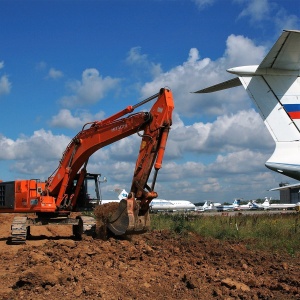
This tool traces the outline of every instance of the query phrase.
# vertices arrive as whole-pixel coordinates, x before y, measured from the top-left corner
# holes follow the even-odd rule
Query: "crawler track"
[[[28,230],[27,221],[27,217],[21,217],[18,216],[14,217],[11,227],[11,243],[14,244],[25,244]]]

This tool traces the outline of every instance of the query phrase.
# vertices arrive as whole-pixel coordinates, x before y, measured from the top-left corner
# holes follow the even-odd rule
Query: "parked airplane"
[[[192,202],[185,200],[169,200],[175,207],[175,211],[195,211],[196,207]]]
[[[241,204],[241,200],[236,198],[232,204],[224,205],[225,204],[217,206],[216,207],[217,211],[221,211],[238,210],[254,210],[263,209],[263,206],[260,204],[256,203],[256,201],[255,200],[251,200],[246,204]]]
[[[122,199],[127,198],[128,194],[125,189],[121,190],[122,189],[117,189],[113,190],[117,193],[119,193],[118,196],[118,200],[101,200],[101,204],[109,203],[114,202],[120,202]]]
[[[209,211],[215,211],[217,210],[216,207],[221,205],[221,203],[215,203],[211,201],[205,201],[205,203],[201,206],[196,207],[196,211],[206,212]]]
[[[153,199],[150,204],[150,208],[152,212],[167,211],[171,212],[182,211],[194,211],[196,210],[196,206],[192,203],[190,201],[184,200],[171,200],[157,199]]]
[[[116,192],[118,195],[118,199],[114,199],[106,200],[101,199],[99,189],[98,192],[97,191],[96,195],[92,195],[88,194],[87,195],[89,199],[89,202],[94,205],[99,205],[114,202],[120,202],[120,201],[128,196],[128,193],[123,189],[115,189],[114,192]]]
[[[173,212],[178,211],[194,211],[196,207],[195,206],[194,204],[189,201],[185,200],[171,200],[157,199],[153,199],[150,204],[150,209],[152,212],[165,211]],[[115,189],[114,191],[119,193],[118,198],[118,200],[102,200],[101,203],[102,204],[113,202],[118,202],[125,198],[127,198],[128,194],[125,189],[121,190],[122,189]]]
[[[230,204],[226,205],[227,204],[221,204],[223,205],[216,206],[217,211],[227,211],[234,210],[234,204]]]
[[[263,204],[262,205],[265,210],[269,210],[284,209],[295,209],[296,205],[297,204],[290,204],[274,203],[270,204],[271,198],[270,199],[266,197],[265,196],[265,200]]]
[[[207,93],[221,90],[241,85],[243,85],[256,106],[263,120],[274,140],[277,145],[273,154],[265,164],[269,169],[300,181],[300,157],[299,153],[300,145],[300,86],[299,82],[300,60],[300,30],[285,30],[281,35],[259,66],[245,66],[232,68],[227,70],[230,73],[238,75],[238,77],[222,83],[200,90],[194,93]],[[286,189],[290,187],[300,187],[300,183],[296,185],[285,186],[280,189]]]
[[[175,209],[175,205],[169,201],[168,200],[160,199],[153,199],[150,204],[150,211],[153,212],[162,212],[160,211],[169,212],[173,212]]]
[[[255,200],[251,200],[246,204],[241,204],[240,205],[241,201],[240,199],[235,199],[234,204],[233,202],[234,208],[234,210],[256,210],[263,209],[262,205],[257,203],[256,202]]]

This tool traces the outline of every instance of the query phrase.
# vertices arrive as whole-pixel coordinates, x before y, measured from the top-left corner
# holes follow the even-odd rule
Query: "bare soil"
[[[31,227],[32,236],[25,245],[8,245],[7,241],[10,235],[10,225],[13,218],[12,214],[1,214],[0,219],[0,299],[102,299],[107,300],[120,299],[206,299],[300,299],[300,274],[299,259],[283,254],[274,254],[258,251],[249,251],[242,242],[228,242],[211,239],[205,239],[200,236],[193,234],[183,236],[175,235],[168,231],[155,231],[122,239],[110,238],[106,240],[85,237],[79,242],[72,237],[72,228],[67,226]]]

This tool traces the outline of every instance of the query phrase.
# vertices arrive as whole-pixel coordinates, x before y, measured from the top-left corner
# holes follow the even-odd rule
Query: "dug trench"
[[[105,240],[86,236],[79,242],[72,237],[72,229],[67,226],[38,227],[32,228],[32,238],[24,245],[8,245],[7,240],[10,234],[10,225],[14,215],[4,214],[0,216],[0,280],[0,299],[119,299],[228,299],[300,299],[299,258],[289,256],[283,253],[274,253],[250,250],[241,242],[229,242],[204,238],[193,233],[179,235],[169,231],[150,231],[141,235],[129,236],[123,239],[111,237]],[[106,221],[102,219],[98,225]]]

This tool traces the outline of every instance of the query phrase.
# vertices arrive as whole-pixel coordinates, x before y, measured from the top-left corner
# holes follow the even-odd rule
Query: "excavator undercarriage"
[[[46,217],[39,218],[39,217],[16,216],[13,220],[11,227],[10,244],[22,244],[26,243],[26,239],[31,237],[30,228],[34,226],[57,225],[71,225],[73,234],[76,239],[81,239],[82,235],[92,236],[94,237],[96,233],[96,221],[94,217],[88,216],[77,216],[76,218],[72,218],[64,216],[63,217],[45,218]]]

